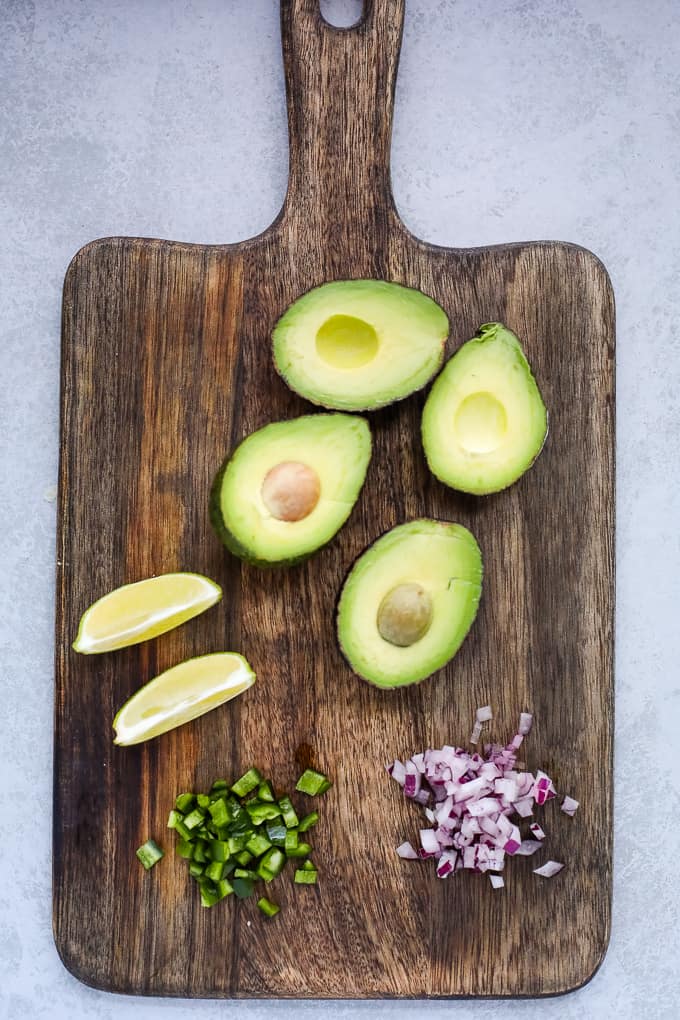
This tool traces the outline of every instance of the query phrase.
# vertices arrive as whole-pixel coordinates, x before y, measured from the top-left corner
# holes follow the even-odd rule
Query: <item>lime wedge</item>
[[[115,743],[119,745],[131,745],[150,739],[193,719],[234,698],[253,685],[256,677],[246,659],[235,653],[223,652],[201,656],[187,660],[163,672],[137,691],[123,706],[114,718],[113,727],[116,732]]]
[[[169,573],[120,587],[104,596],[87,609],[81,619],[77,636],[73,646],[75,651],[86,654],[102,653],[136,644],[161,635],[203,612],[218,601],[222,595],[221,588],[207,577],[192,573]]]

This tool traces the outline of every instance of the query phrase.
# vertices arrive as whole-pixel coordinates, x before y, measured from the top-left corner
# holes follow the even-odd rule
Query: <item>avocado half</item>
[[[342,414],[317,414],[269,424],[245,438],[223,464],[213,483],[210,499],[210,517],[217,534],[228,549],[240,558],[262,567],[291,565],[305,559],[331,540],[348,518],[361,490],[371,456],[371,433],[367,422],[361,417]]]
[[[367,681],[381,688],[394,688],[420,682],[445,665],[457,652],[475,619],[481,594],[483,569],[481,552],[473,535],[461,525],[435,520],[421,519],[395,527],[380,538],[361,555],[347,576],[338,604],[337,631],[340,648],[354,672]]]
[[[438,479],[456,490],[477,495],[484,495],[502,490],[518,480],[531,466],[541,451],[547,435],[547,410],[517,336],[500,323],[489,323],[480,327],[477,336],[466,343],[452,356],[434,384],[425,404],[422,419],[422,441],[429,468]]]
[[[419,291],[381,280],[362,279],[328,283],[311,290],[293,303],[279,320],[273,332],[273,355],[276,368],[290,388],[313,403],[329,408],[351,411],[376,409],[401,399],[424,387],[441,366],[449,327],[447,315],[436,302]]]

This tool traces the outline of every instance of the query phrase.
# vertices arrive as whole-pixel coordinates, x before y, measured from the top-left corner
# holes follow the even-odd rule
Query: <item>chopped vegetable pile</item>
[[[300,819],[288,795],[276,797],[271,785],[256,768],[252,768],[230,787],[226,780],[215,780],[208,794],[184,793],[178,796],[168,820],[168,828],[174,829],[179,838],[176,848],[178,854],[189,862],[189,872],[199,885],[202,905],[208,908],[233,893],[240,900],[251,895],[258,880],[268,883],[281,873],[288,859],[305,861],[295,872],[295,884],[316,884],[317,870],[310,858],[312,847],[301,837],[319,821],[318,812],[311,812]],[[311,796],[323,794],[332,784],[323,774],[307,769],[297,782],[296,789]],[[261,897],[257,905],[266,916],[274,917],[280,908],[265,897]]]
[[[519,827],[521,820],[532,816],[534,805],[542,805],[557,795],[550,776],[539,770],[534,774],[518,767],[517,753],[533,722],[530,713],[522,713],[517,732],[508,745],[484,744],[484,757],[450,745],[416,754],[406,762],[395,760],[386,770],[403,788],[404,796],[421,805],[432,827],[420,829],[420,847],[416,850],[409,841],[396,848],[399,856],[406,859],[435,858],[438,877],[445,878],[463,869],[479,872],[501,872],[508,856],[530,856],[542,848],[546,834],[537,823],[529,824],[529,830],[534,838],[522,837]],[[477,711],[470,742],[476,744],[480,738],[483,724],[492,719],[491,707],[485,706]],[[565,864],[548,861],[533,872],[548,879],[561,871]],[[567,795],[560,807],[572,818],[580,804]],[[503,888],[504,880],[497,874],[490,874],[493,889]]]

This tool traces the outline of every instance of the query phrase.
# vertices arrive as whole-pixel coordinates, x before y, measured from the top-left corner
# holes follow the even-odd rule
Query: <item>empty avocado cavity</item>
[[[423,387],[440,368],[449,327],[447,316],[439,305],[420,291],[384,281],[364,279],[328,283],[309,291],[292,304],[277,323],[273,333],[273,350],[276,369],[292,389],[315,404],[346,411],[375,409],[401,399]]]
[[[451,358],[435,382],[426,402],[422,418],[422,440],[428,464],[434,475],[452,488],[472,494],[483,495],[502,490],[518,480],[540,453],[547,434],[547,412],[537,385],[518,339],[511,331],[498,322],[482,325],[476,337],[464,344]]]

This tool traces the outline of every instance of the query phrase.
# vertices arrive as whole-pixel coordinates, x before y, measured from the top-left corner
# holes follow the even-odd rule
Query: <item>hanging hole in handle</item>
[[[323,19],[330,25],[337,28],[351,28],[360,23],[364,15],[364,0],[320,0],[320,8]]]

